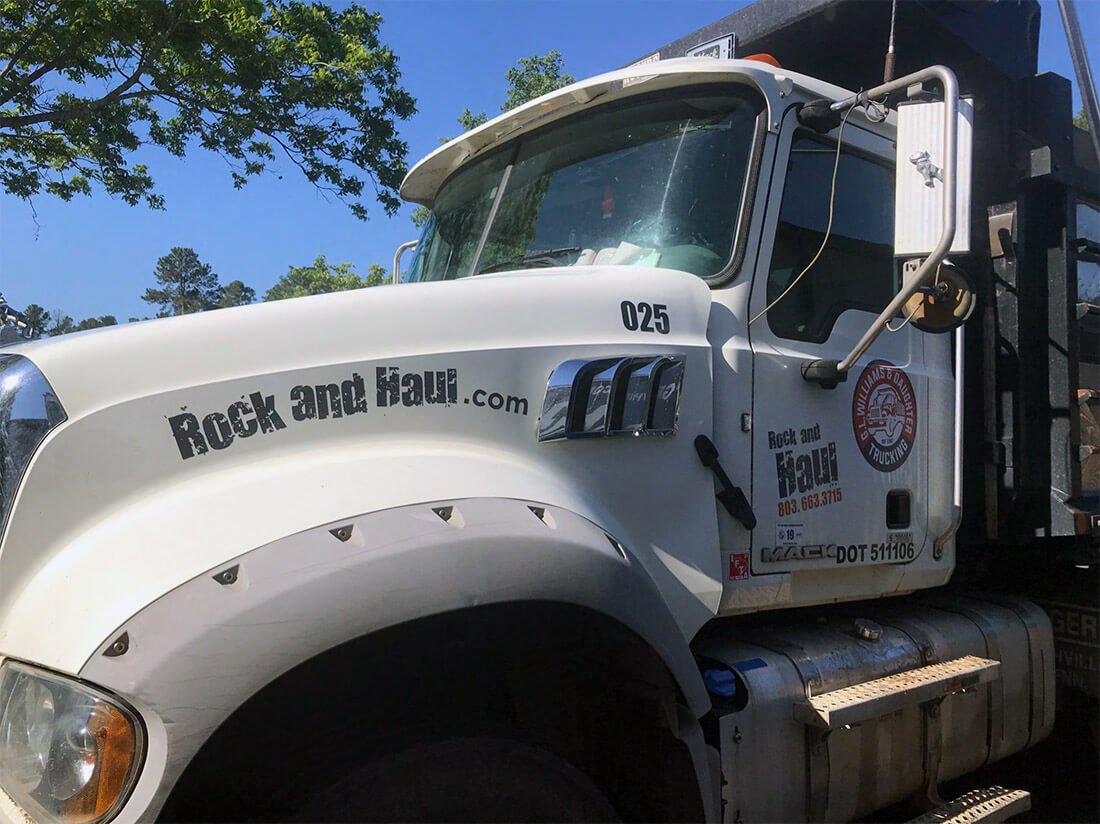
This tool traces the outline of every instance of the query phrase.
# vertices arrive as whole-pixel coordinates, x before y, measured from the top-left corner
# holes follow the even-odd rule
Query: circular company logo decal
[[[904,464],[912,450],[916,433],[916,402],[912,384],[903,370],[884,360],[872,361],[863,371],[855,387],[852,412],[854,433],[859,449],[870,465],[882,472],[894,471]]]

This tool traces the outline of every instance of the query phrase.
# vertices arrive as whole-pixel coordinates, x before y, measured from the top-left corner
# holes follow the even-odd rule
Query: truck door
[[[928,381],[923,361],[923,333],[897,319],[898,332],[883,334],[841,384],[830,390],[803,380],[801,366],[811,359],[842,359],[898,290],[899,273],[893,257],[894,153],[891,141],[868,130],[862,112],[853,112],[843,132],[830,229],[830,192],[837,155],[836,130],[826,138],[800,128],[791,109],[781,137],[761,247],[752,287],[749,335],[754,359],[752,504],[759,522],[753,541],[752,571],[754,575],[905,563],[918,556],[927,538],[927,415]],[[806,576],[805,583],[838,597],[838,576]],[[847,597],[876,594],[853,587]],[[803,590],[796,599],[819,600]],[[870,572],[845,578],[865,581]],[[816,255],[817,261],[798,279]]]

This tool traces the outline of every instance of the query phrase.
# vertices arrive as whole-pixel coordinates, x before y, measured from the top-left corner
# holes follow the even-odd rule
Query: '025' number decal
[[[630,331],[655,332],[667,335],[670,331],[670,321],[667,311],[667,305],[642,302],[634,303],[628,300],[621,303],[621,314],[624,327]]]

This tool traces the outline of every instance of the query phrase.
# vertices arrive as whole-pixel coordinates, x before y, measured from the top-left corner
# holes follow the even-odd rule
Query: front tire
[[[412,747],[356,768],[316,795],[293,816],[292,821],[337,822],[356,821],[457,822],[616,822],[615,811],[587,776],[567,762],[543,750],[520,742],[491,738],[456,738]]]

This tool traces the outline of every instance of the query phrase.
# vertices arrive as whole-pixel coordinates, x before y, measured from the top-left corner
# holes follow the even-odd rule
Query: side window
[[[837,176],[833,222],[828,242],[816,263],[767,315],[769,326],[778,337],[823,343],[829,336],[837,317],[846,309],[858,308],[880,313],[898,291],[893,248],[894,173],[889,165],[843,150]],[[824,238],[829,219],[829,205],[836,146],[805,135],[797,135],[793,141],[767,285],[767,303],[774,302],[813,259]]]

